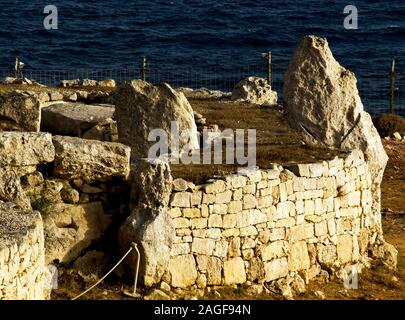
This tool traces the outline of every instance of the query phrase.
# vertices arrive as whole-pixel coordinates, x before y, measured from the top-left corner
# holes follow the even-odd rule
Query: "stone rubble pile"
[[[273,91],[270,84],[265,79],[256,77],[249,77],[245,79],[236,84],[232,93],[231,99],[238,101],[246,102],[259,105],[272,105],[277,104],[277,92]]]

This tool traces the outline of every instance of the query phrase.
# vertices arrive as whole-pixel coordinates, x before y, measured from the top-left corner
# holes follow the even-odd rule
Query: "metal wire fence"
[[[148,66],[146,72],[147,81],[154,83],[166,82],[174,87],[205,88],[212,90],[231,91],[240,80],[248,76],[257,76],[266,78],[268,70],[266,63],[243,66],[197,66],[193,67],[153,66]],[[137,66],[107,69],[96,69],[90,70],[86,69],[68,70],[46,70],[24,69],[23,76],[49,86],[57,86],[61,80],[86,79],[100,80],[113,79],[119,83],[126,80],[141,78],[141,68]],[[358,81],[358,86],[363,103],[367,111],[373,114],[389,112],[390,90],[390,79],[388,72],[373,75],[361,74],[356,74]],[[395,86],[395,112],[405,116],[405,76],[397,72]],[[285,69],[272,63],[272,88],[278,92],[280,98],[282,98],[283,76]],[[12,74],[11,70],[0,69],[0,77],[3,78]]]

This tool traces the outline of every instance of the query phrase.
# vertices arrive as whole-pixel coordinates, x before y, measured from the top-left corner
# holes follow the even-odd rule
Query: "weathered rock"
[[[61,194],[63,189],[68,187],[68,185],[65,181],[54,179],[47,179],[39,183],[34,185],[30,185],[26,183],[23,184],[24,191],[30,199],[31,204],[34,209],[40,210],[49,204],[55,203],[62,202]]]
[[[111,102],[109,98],[109,93],[101,91],[93,91],[88,94],[88,100],[92,103],[104,103],[111,104]]]
[[[152,161],[145,159],[139,159],[131,164],[131,172],[130,176],[131,186],[131,200],[130,200],[132,208],[138,205],[141,205],[147,207],[157,207],[161,206],[164,207],[168,206],[172,189],[172,178],[169,164],[158,160]]]
[[[99,81],[98,80],[98,85],[102,87],[116,88],[116,84],[115,80],[111,79],[107,79]]]
[[[393,134],[393,138],[397,141],[401,141],[402,139],[401,134],[398,132],[394,132]]]
[[[140,280],[146,287],[150,287],[160,282],[164,273],[167,270],[170,258],[171,247],[175,236],[175,232],[172,219],[164,207],[155,208],[151,207],[142,209],[136,208],[120,228],[118,239],[120,249],[122,253],[126,252],[130,247],[132,243],[137,243],[141,256],[141,261],[139,273]],[[136,260],[136,253],[131,253],[124,262],[128,271],[133,274],[135,272]]]
[[[223,264],[220,258],[210,256],[202,255],[197,255],[197,261],[198,267],[200,271],[206,272],[207,280],[207,284],[210,285],[220,285],[221,283],[222,276]]]
[[[83,133],[82,137],[85,139],[94,140],[114,142],[118,142],[118,135],[117,122],[110,118],[106,119],[99,123],[95,126]]]
[[[178,125],[180,134],[185,134],[182,136],[176,135],[179,140],[179,148],[180,152],[185,146],[196,149],[199,147],[196,125],[194,121],[193,112],[191,106],[183,93],[176,92],[167,84],[160,84],[156,86],[140,80],[133,80],[135,81],[125,82],[120,85],[115,93],[116,109],[116,116],[120,141],[125,144],[130,146],[132,150],[132,158],[147,158],[149,150],[156,142],[148,141],[149,135],[153,129],[162,129],[167,133],[168,139],[168,153],[172,152],[171,145],[173,138],[171,132],[171,122],[176,120]]]
[[[0,167],[12,167],[33,166],[54,161],[55,151],[52,141],[52,136],[47,133],[12,132],[0,132]]]
[[[363,152],[373,179],[373,212],[378,215],[380,211],[380,185],[385,167],[388,159],[377,131],[373,125],[369,114],[365,112],[357,89],[355,75],[343,67],[335,60],[329,47],[326,39],[313,36],[306,36],[299,44],[290,63],[284,78],[284,100],[289,122],[293,128],[298,129],[302,134],[305,141],[309,144],[321,145],[334,148],[351,149],[358,149]]]
[[[31,131],[36,132],[40,131],[40,123],[41,119],[40,104],[38,97],[35,93],[16,90],[14,91],[0,96],[0,129],[12,131]]]
[[[78,272],[78,273],[85,281],[90,282],[94,282],[98,280],[108,271],[109,257],[105,253],[98,251],[93,250],[86,253],[81,257],[76,260],[73,265],[73,269]]]
[[[38,99],[40,102],[42,104],[50,101],[50,97],[48,93],[49,92],[39,92],[38,94],[37,92]]]
[[[169,295],[163,291],[158,289],[153,289],[147,293],[148,294],[144,296],[144,300],[153,300],[151,301],[158,300],[171,300]]]
[[[291,245],[290,249],[289,260],[289,270],[293,271],[297,271],[305,269],[307,269],[310,267],[310,263],[307,246],[305,241],[300,241]]]
[[[30,210],[25,210],[13,203],[0,201],[0,291],[0,300],[30,300],[49,299],[49,273],[45,265],[45,251],[44,246],[43,223],[39,212]]]
[[[298,275],[295,275],[295,276],[292,282],[291,283],[291,287],[293,291],[297,294],[304,294],[306,291],[305,281]]]
[[[56,91],[51,91],[50,94],[50,100],[53,101],[59,101],[63,100],[64,97],[60,92]]]
[[[277,103],[277,92],[272,91],[271,87],[265,79],[256,77],[249,77],[237,83],[232,93],[232,100],[237,100],[260,105],[266,104],[267,105],[272,105]]]
[[[225,285],[240,284],[245,282],[246,280],[246,275],[244,262],[242,258],[238,257],[224,262],[224,279]]]
[[[179,178],[173,181],[173,190],[178,191],[186,191],[188,188],[188,182],[183,179]]]
[[[78,97],[76,93],[74,92],[75,93],[69,92],[68,92],[64,94],[64,100],[72,102],[76,102],[78,99]]]
[[[397,257],[398,255],[398,250],[392,245],[383,240],[379,239],[378,238],[376,245],[373,246],[371,251],[373,258],[379,259],[386,266],[390,269],[395,270],[396,270],[398,261]]]
[[[97,181],[105,181],[114,177],[127,178],[129,174],[130,167],[129,166],[130,148],[119,143],[103,142],[93,140],[89,140],[72,137],[54,136],[52,140],[56,151],[54,166],[54,172],[56,176],[66,180],[81,179],[89,183]]]
[[[193,255],[189,254],[190,255],[181,255],[171,258],[168,267],[168,269],[171,275],[171,284],[173,287],[184,288],[194,285],[197,279],[197,272],[195,260]]]
[[[80,79],[76,79],[72,80],[61,80],[60,83],[60,87],[70,87],[79,86],[80,84]]]
[[[60,193],[62,199],[64,203],[74,204],[78,203],[80,199],[80,195],[78,191],[74,189],[69,186],[65,185],[62,189]]]
[[[82,86],[97,86],[97,82],[96,80],[88,79],[83,79],[82,84]]]
[[[93,241],[99,240],[111,223],[111,217],[105,214],[101,202],[93,202],[88,204],[76,205],[66,204],[60,203],[52,204],[40,210],[44,220],[45,230],[46,261],[49,263],[56,261],[67,263],[77,258],[85,249],[91,245]]]
[[[65,102],[56,103],[43,107],[41,111],[42,118],[41,123],[41,130],[51,132],[55,134],[60,134],[81,137],[84,132],[113,117],[115,108],[113,106],[87,105],[81,103]]]
[[[176,91],[181,92],[188,98],[203,99],[210,99],[214,98],[217,99],[226,98],[230,98],[232,94],[231,92],[224,92],[216,90],[210,90],[206,88],[193,89],[191,88],[184,87],[183,87],[176,88]]]
[[[30,198],[27,196],[20,183],[20,177],[15,173],[11,171],[6,168],[0,168],[0,200],[8,202],[12,202],[19,205],[22,209],[31,209]]]

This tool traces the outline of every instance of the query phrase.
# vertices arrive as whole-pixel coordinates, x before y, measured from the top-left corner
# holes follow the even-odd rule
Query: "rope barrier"
[[[138,250],[136,243],[132,243],[132,245],[129,249],[124,255],[111,270],[92,286],[71,300],[75,300],[79,298],[85,294],[90,291],[103,281],[109,274],[117,268],[120,264],[130,253],[134,248],[137,252],[138,256],[137,261],[137,267],[135,275],[135,283],[133,296],[134,295],[135,297],[136,293],[136,289],[138,274],[139,268],[140,254]]]

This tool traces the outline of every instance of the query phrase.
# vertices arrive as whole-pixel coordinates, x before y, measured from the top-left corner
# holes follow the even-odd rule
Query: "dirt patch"
[[[382,204],[383,212],[390,212],[405,213],[405,201],[404,197],[405,193],[405,143],[403,142],[387,141],[383,140],[384,147],[389,157],[388,163],[384,173],[384,176],[381,187],[382,197]]]
[[[336,155],[340,155],[341,151],[317,147],[311,147],[303,144],[299,134],[288,125],[283,109],[278,106],[273,106],[261,107],[247,103],[235,102],[228,99],[189,99],[190,103],[195,111],[203,115],[206,119],[208,125],[217,125],[221,131],[228,129],[243,129],[245,133],[245,142],[247,142],[247,129],[256,129],[256,161],[258,167],[264,169],[269,168],[272,163],[284,164],[287,163],[308,163],[333,159]],[[214,164],[210,165],[183,165],[171,165],[172,173],[175,178],[181,178],[192,181],[195,183],[202,183],[212,176],[221,175],[235,171],[241,166],[235,165]],[[223,151],[223,159],[222,163],[226,163],[226,155]]]

